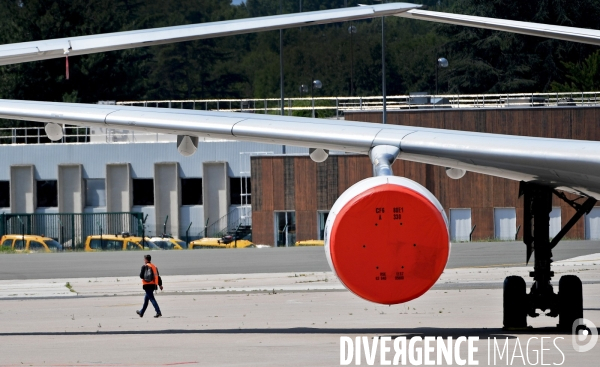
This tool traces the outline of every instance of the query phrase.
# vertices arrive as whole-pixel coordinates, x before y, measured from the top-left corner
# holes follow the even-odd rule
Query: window
[[[172,249],[174,246],[170,242],[166,241],[153,241],[154,245],[162,249],[168,250],[166,249]]]
[[[104,179],[86,179],[85,196],[85,205],[89,207],[106,207],[106,185]]]
[[[99,239],[92,239],[90,242],[90,248],[98,250],[98,249],[102,249],[102,245],[101,242],[103,242]]]
[[[63,248],[61,244],[54,240],[47,240],[45,242],[48,248],[53,251],[62,251]]]
[[[251,204],[251,186],[250,177],[230,177],[230,197],[231,205],[242,205]]]
[[[181,178],[182,201],[182,205],[203,205],[202,190],[202,178]]]
[[[45,181],[37,181],[37,207],[43,208],[46,207],[57,207],[57,180],[47,180]]]
[[[2,242],[2,246],[4,246],[8,247],[12,246],[13,239],[6,239]]]
[[[90,247],[91,249],[102,250],[122,250],[123,244],[121,241],[114,240],[98,239],[92,239],[90,242]]]
[[[141,246],[134,242],[128,241],[126,246],[127,250],[141,250]]]
[[[275,234],[276,240],[275,242],[277,247],[285,247],[294,246],[296,241],[295,214],[295,212],[291,211],[289,212],[275,212]]]
[[[495,238],[502,240],[514,241],[516,236],[516,212],[515,208],[494,208]]]
[[[25,246],[25,241],[21,239],[20,240],[16,240],[14,245],[14,249],[17,250],[24,250]]]
[[[154,184],[153,179],[133,179],[133,205],[146,206],[150,205],[154,205]]]
[[[142,242],[136,242],[139,246],[136,248],[133,249],[142,249],[142,245],[143,247],[143,249],[158,250],[161,248],[156,245],[156,244],[150,241],[143,241],[143,245]]]
[[[0,208],[5,208],[10,207],[10,188],[9,181],[0,181]]]
[[[318,239],[320,240],[324,240],[325,226],[329,213],[328,211],[320,211],[316,214],[318,214]]]
[[[41,243],[36,241],[30,241],[29,248],[29,250],[36,251],[45,250],[45,246]]]
[[[121,241],[113,240],[106,240],[104,241],[103,242],[103,249],[108,250],[122,250],[123,248],[123,244]]]
[[[450,227],[451,241],[462,242],[470,241],[470,235],[472,227],[471,218],[471,209],[450,209]]]

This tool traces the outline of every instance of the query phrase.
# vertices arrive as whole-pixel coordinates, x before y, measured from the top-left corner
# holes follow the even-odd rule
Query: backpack
[[[155,278],[152,267],[145,264],[146,268],[143,275],[143,280],[147,282],[153,283],[155,280]]]

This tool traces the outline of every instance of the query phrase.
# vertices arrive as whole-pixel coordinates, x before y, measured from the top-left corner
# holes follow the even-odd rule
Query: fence
[[[30,235],[38,235],[53,238],[63,245],[66,250],[82,250],[87,236],[91,235],[128,233],[133,236],[142,236],[142,213],[132,212],[123,213],[108,213],[30,214],[0,214],[0,236],[7,234]]]
[[[525,107],[595,106],[599,105],[600,92],[584,92],[570,93],[540,93],[432,95],[420,94],[387,96],[386,107],[388,111],[447,108],[502,108]],[[358,97],[304,97],[284,99],[284,114],[298,116],[326,118],[343,118],[345,113],[360,111],[381,111],[383,107],[383,96],[360,96]],[[129,101],[115,102],[118,105],[159,108],[170,108],[279,115],[281,102],[279,98],[267,98],[263,99],[225,99]],[[139,132],[131,133],[127,130],[76,127],[65,125],[65,137],[60,141],[64,143],[85,142],[144,142],[159,141],[159,134]],[[42,124],[40,127],[20,128],[0,128],[0,144],[41,143],[49,143]]]
[[[600,92],[563,92],[559,93],[532,93],[432,95],[416,93],[409,95],[386,96],[386,109],[391,111],[398,110],[448,108],[480,108],[558,106],[593,106],[598,105]],[[311,116],[323,118],[343,117],[345,112],[383,110],[383,96],[359,96],[357,97],[308,97],[288,98],[284,99],[284,114]],[[116,102],[117,105],[160,108],[172,108],[229,112],[240,112],[281,115],[281,99],[277,98],[259,99],[161,100],[133,101],[126,101]]]
[[[0,144],[34,144],[51,143],[51,140],[48,138],[44,129],[44,124],[38,127],[22,127],[0,128]],[[63,126],[64,134],[59,143],[85,143],[90,142],[91,132],[90,134],[90,129],[91,128],[65,125],[67,126]]]

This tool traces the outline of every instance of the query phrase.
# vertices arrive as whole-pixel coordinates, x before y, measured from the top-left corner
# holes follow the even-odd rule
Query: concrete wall
[[[131,169],[129,163],[115,163],[106,165],[106,212],[128,212],[131,210],[133,197],[132,192],[132,186]]]
[[[37,205],[36,200],[36,184],[33,165],[14,165],[10,167],[10,191],[11,213],[34,213]]]
[[[58,166],[58,212],[63,213],[79,213],[83,212],[85,196],[84,193],[84,185],[82,177],[82,165],[78,164],[66,164]]]
[[[178,162],[166,162],[164,163],[155,163],[154,168],[154,189],[156,226],[157,230],[162,229],[166,217],[168,216],[168,220],[167,224],[166,233],[179,238],[179,211],[181,200],[181,195]]]
[[[226,216],[230,205],[229,186],[228,171],[227,162],[205,162],[203,165],[203,192],[204,220],[208,220],[209,224],[213,223],[219,219]]]
[[[202,177],[202,162],[228,162],[229,177],[241,177],[240,171],[249,171],[249,154],[239,154],[243,152],[260,152],[274,154],[282,154],[282,146],[270,144],[230,141],[220,142],[201,142],[196,153],[189,157],[183,157],[177,151],[175,143],[165,143],[93,144],[89,143],[71,144],[34,144],[0,145],[0,180],[10,180],[10,165],[35,165],[35,180],[57,180],[57,166],[61,164],[83,164],[83,178],[105,178],[105,165],[109,163],[126,162],[131,164],[131,178],[153,177],[154,163],[165,162],[179,162],[180,177]],[[286,152],[291,153],[308,153],[308,148],[287,147]]]
[[[206,223],[204,217],[204,205],[184,205],[179,208],[180,215],[179,219],[180,223],[180,227],[179,232],[182,239],[185,235],[188,227],[192,222],[189,235],[192,237],[199,237],[203,236],[203,229]]]

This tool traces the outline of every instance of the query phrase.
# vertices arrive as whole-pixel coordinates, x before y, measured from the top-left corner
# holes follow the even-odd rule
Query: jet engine
[[[421,185],[409,179],[393,176],[379,176],[362,180],[351,187],[340,196],[331,209],[325,226],[325,250],[330,267],[347,289],[360,297],[373,302],[384,304],[394,304],[406,302],[419,297],[432,287],[443,272],[449,256],[450,248],[447,218],[441,205],[434,195]]]

